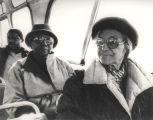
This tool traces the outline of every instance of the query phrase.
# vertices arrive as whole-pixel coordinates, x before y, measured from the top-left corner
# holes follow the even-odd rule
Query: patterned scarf
[[[109,73],[116,79],[112,79],[112,81],[118,89],[119,91],[123,93],[123,91],[122,86],[123,88],[121,81],[122,83],[122,81],[124,78],[126,74],[125,67],[124,63],[121,68],[118,70],[113,66],[115,65],[103,65],[108,73]]]
[[[125,69],[124,65],[122,66],[120,70],[118,70],[113,66],[115,65],[104,65],[105,68],[107,72],[111,74],[116,78],[116,82],[118,82],[124,77],[125,73]]]

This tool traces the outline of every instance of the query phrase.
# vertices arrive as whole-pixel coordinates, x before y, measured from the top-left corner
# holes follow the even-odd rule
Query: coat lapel
[[[111,75],[109,74],[108,73],[108,78],[107,85],[108,89],[113,93],[116,98],[125,110],[126,110],[130,117],[131,117],[131,115],[129,107],[125,98],[121,92],[121,91],[118,90],[117,87],[113,84],[112,79],[113,79]]]
[[[56,62],[56,58],[53,54],[49,54],[46,61],[47,67],[47,69],[50,75],[52,81],[55,87],[55,89],[63,90],[61,89],[63,89],[63,85],[65,81],[63,77],[63,76],[59,70],[60,70],[58,67],[57,60]]]
[[[153,79],[151,75],[150,73],[150,75],[146,73],[142,70],[140,66],[139,66],[135,63],[133,61],[129,60],[128,63],[128,68],[127,72],[128,76],[127,81],[126,98],[128,105],[130,109],[131,110],[133,106],[133,104],[135,100],[136,96],[137,96],[142,92],[147,89],[153,86]]]
[[[65,82],[70,76],[68,73],[68,68],[66,67],[66,63],[63,62],[63,64],[56,56],[55,58],[54,54],[49,54],[47,58],[46,65],[47,63],[47,69],[51,78],[51,79],[53,83],[56,88],[56,89],[61,90],[63,90],[63,87]]]
[[[105,70],[103,66],[102,68],[101,65],[99,62],[95,61],[93,61],[91,65],[90,63],[90,65],[85,72],[84,79],[83,83],[86,84],[106,84],[107,82],[107,75]]]

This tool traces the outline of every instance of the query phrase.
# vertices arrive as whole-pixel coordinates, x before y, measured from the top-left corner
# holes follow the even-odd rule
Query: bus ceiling
[[[24,7],[28,7],[30,9],[32,20],[32,24],[43,23],[48,23],[48,19],[50,14],[50,10],[52,6],[52,5],[54,2],[54,0],[0,0],[1,7],[3,3],[4,5],[4,7],[2,9],[5,7],[6,11],[4,13],[4,10],[0,16],[0,20],[3,17],[13,13],[13,12],[18,10]],[[44,9],[39,9],[42,8]]]

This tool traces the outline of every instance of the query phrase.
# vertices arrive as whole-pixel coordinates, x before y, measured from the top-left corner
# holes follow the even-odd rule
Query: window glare
[[[1,32],[2,38],[1,36],[2,39],[0,41],[0,46],[3,47],[7,45],[7,33],[9,29],[9,24],[7,19],[3,20],[1,22]]]
[[[28,8],[26,7],[24,8],[19,10],[13,13],[12,17],[13,23],[13,27],[21,30],[23,34],[24,38],[28,32],[31,31],[32,25],[31,20],[31,16]],[[23,46],[27,49],[29,49],[26,45],[24,41]]]
[[[16,7],[26,2],[26,0],[12,0],[12,3],[14,7]]]
[[[64,59],[79,63],[80,62],[82,49],[89,22],[91,13],[93,8],[93,4],[94,0],[84,0],[86,1],[80,0],[75,1],[71,0],[56,0],[56,2],[54,4],[52,9],[50,18],[49,23],[50,24],[53,31],[57,36],[59,40],[58,44],[54,51],[55,51],[56,55],[63,58]]]

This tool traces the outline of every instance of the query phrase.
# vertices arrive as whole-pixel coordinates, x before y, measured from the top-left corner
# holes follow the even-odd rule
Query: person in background
[[[58,115],[57,120],[153,120],[153,80],[151,75],[146,73],[137,63],[127,57],[131,51],[135,49],[138,43],[138,36],[135,30],[125,19],[117,17],[108,17],[102,19],[95,23],[92,29],[92,39],[94,40],[97,47],[97,59],[94,59],[89,66],[85,71],[78,71],[78,73],[73,75],[65,84],[62,97],[60,98],[59,103],[57,109]]]
[[[49,25],[45,24],[35,24],[32,29],[31,32],[28,33],[26,37],[25,42],[32,50],[28,55],[27,57],[22,59],[18,61],[14,65],[10,70],[8,77],[8,83],[5,90],[4,97],[4,103],[10,103],[20,101],[28,101],[32,102],[38,106],[41,111],[47,115],[48,119],[54,119],[56,116],[56,106],[58,98],[60,95],[64,85],[65,81],[73,74],[73,70],[67,62],[62,60],[55,56],[53,50],[56,46],[58,42],[58,40],[56,36],[51,30]],[[24,107],[20,107],[17,109],[9,110],[7,111],[11,118],[12,117],[18,117],[26,112],[28,108]],[[33,111],[29,109],[29,113]]]
[[[5,81],[8,74],[8,72],[13,63],[14,63],[18,60],[27,56],[28,55],[28,51],[26,50],[22,47],[21,48],[21,43],[24,41],[22,32],[20,30],[16,29],[10,29],[7,34],[7,39],[8,45],[4,48],[0,48],[0,77],[4,78]]]

